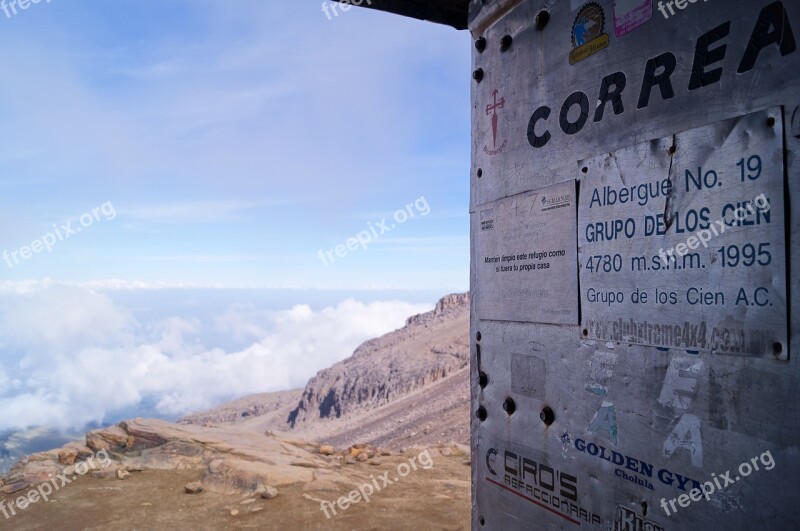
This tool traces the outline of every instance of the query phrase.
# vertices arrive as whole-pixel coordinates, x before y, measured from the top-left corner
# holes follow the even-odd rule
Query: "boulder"
[[[58,452],[58,459],[61,464],[66,465],[73,465],[76,461],[78,457],[78,453],[77,450],[70,448],[66,448]]]
[[[264,499],[272,499],[278,496],[278,490],[274,487],[266,485],[260,491],[260,496]]]
[[[128,443],[129,435],[126,431],[119,426],[115,425],[110,427],[91,431],[86,434],[86,446],[95,452],[103,450],[112,451],[120,451],[125,449]]]
[[[333,446],[329,445],[321,445],[319,451],[322,455],[326,455],[330,456],[335,454],[335,449]]]
[[[184,489],[186,493],[191,494],[198,494],[203,492],[204,490],[203,486],[201,482],[197,481],[198,482],[192,482],[185,485]]]
[[[299,483],[306,483],[314,479],[312,470],[304,467],[281,466],[231,457],[212,461],[208,466],[208,470],[202,481],[205,488],[212,491],[227,494],[239,494],[254,493],[266,485],[273,485],[278,486]]]

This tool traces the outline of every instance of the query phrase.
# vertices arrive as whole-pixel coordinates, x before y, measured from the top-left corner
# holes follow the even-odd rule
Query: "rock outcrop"
[[[285,485],[311,482],[314,478],[314,471],[328,469],[332,466],[319,453],[317,445],[298,444],[271,434],[256,434],[233,429],[182,425],[151,419],[135,419],[107,428],[92,431],[86,434],[86,444],[73,443],[62,449],[31,455],[16,464],[6,477],[3,492],[12,493],[28,489],[64,472],[64,459],[78,463],[69,467],[71,474],[86,462],[86,470],[95,470],[94,477],[126,479],[131,471],[154,470],[181,470],[194,469],[204,472],[201,483],[204,490],[228,494],[253,494]],[[96,457],[101,453],[107,457],[105,462]]]

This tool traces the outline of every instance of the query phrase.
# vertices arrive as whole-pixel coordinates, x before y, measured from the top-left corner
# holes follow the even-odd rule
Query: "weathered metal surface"
[[[481,319],[562,324],[578,324],[578,298],[577,285],[572,278],[563,274],[564,270],[576,271],[577,267],[576,244],[576,190],[574,180],[540,190],[517,195],[482,206],[477,217],[480,226],[477,230],[477,253],[481,262],[479,266],[484,282],[476,311]]]
[[[484,51],[473,50],[473,66],[484,74],[473,82],[473,130],[471,196],[473,374],[472,407],[485,409],[485,419],[472,418],[474,529],[607,529],[611,530],[792,529],[800,525],[800,409],[794,394],[800,373],[797,309],[800,305],[800,208],[789,208],[800,200],[800,50],[800,0],[723,0],[663,2],[665,17],[656,2],[633,0],[582,2],[578,0],[496,0],[479,5],[474,1],[470,25],[473,37],[487,40]],[[498,280],[487,274],[482,212],[561,183],[576,183],[580,212],[576,207],[578,262],[584,269],[589,255],[622,255],[628,270],[601,274],[561,266],[550,279],[516,276],[520,298],[488,315],[484,298],[498,292]],[[592,309],[587,299],[579,304],[580,319],[653,319],[716,323],[736,321],[741,330],[766,330],[755,348],[689,348],[631,337],[609,338],[578,324],[557,324],[541,311],[523,305],[526,293],[572,283],[585,298],[588,285],[625,291],[662,289],[684,295],[672,312],[656,306],[641,310],[629,304]],[[752,201],[763,192],[771,208],[771,220],[718,236],[697,269],[673,271],[676,276],[661,276],[662,271],[631,271],[631,259],[688,240],[686,212],[706,208],[713,222],[727,203]],[[648,241],[588,242],[585,230],[589,222],[660,215],[674,220]],[[592,190],[660,181],[669,176],[673,191],[644,205],[622,204],[590,210]],[[523,248],[527,236],[560,248],[565,228],[547,225],[522,233],[514,245]],[[685,298],[692,285],[726,295],[725,305],[698,309]],[[715,169],[721,185],[686,191],[686,169]],[[770,306],[734,305],[741,286],[753,303],[756,287],[768,289]],[[738,265],[722,267],[718,249],[736,244]],[[689,496],[695,487],[711,483],[721,488],[695,502]],[[754,244],[755,257],[752,267],[740,264],[747,244]],[[745,183],[737,182],[738,161],[744,160]],[[502,408],[508,397],[516,404],[512,415]],[[761,175],[754,180],[756,165],[755,154],[761,159]],[[562,306],[570,308],[575,300],[565,295]],[[513,43],[501,50],[504,35]]]
[[[579,217],[579,252],[583,336],[590,339],[620,341],[653,346],[706,350],[721,354],[779,355],[784,360],[788,352],[784,207],[783,127],[780,107],[688,131],[578,163],[583,173]]]
[[[472,207],[530,190],[534,174],[537,188],[579,177],[574,174],[576,161],[773,106],[791,103],[799,96],[795,72],[800,71],[800,53],[788,38],[779,45],[771,44],[757,52],[749,47],[762,10],[776,2],[735,0],[696,2],[667,20],[655,9],[649,22],[619,38],[614,35],[611,1],[589,2],[601,6],[604,17],[602,33],[610,38],[608,46],[570,66],[570,56],[575,50],[572,37],[579,12],[571,9],[569,0],[523,2],[481,33],[488,41],[484,53],[473,51],[474,65],[485,73],[482,82],[473,84],[473,165],[482,169],[484,178],[472,181]],[[497,146],[504,145],[501,154],[485,149],[492,144],[492,116],[485,115],[486,106],[492,104],[495,89],[506,104],[498,113]],[[800,18],[792,2],[782,2],[788,16],[778,30],[800,32]],[[536,16],[544,9],[550,13],[549,21],[541,32],[535,28]],[[499,48],[503,35],[513,36],[513,46],[503,53]],[[698,41],[706,41],[708,51],[697,50]],[[561,123],[562,110],[566,115],[565,128]],[[540,147],[532,147],[531,141],[543,143]],[[582,103],[587,116],[581,119]],[[484,6],[482,12],[490,10],[491,3]],[[710,83],[695,89],[696,83]],[[782,11],[772,14],[783,18]]]

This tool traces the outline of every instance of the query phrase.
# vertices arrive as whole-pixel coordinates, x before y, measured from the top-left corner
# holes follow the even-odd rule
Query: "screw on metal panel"
[[[773,352],[775,355],[779,355],[782,353],[783,347],[781,342],[774,342],[772,348],[773,348]]]
[[[545,406],[542,410],[540,414],[540,419],[549,427],[554,421],[554,414],[553,410],[549,407]]]
[[[481,53],[485,50],[487,43],[487,42],[485,38],[481,36],[475,42],[475,47],[478,52]]]
[[[538,13],[535,19],[535,26],[538,31],[542,31],[546,26],[549,22],[550,16],[549,12],[543,10]]]
[[[671,155],[675,153],[676,153],[677,149],[678,148],[674,145],[672,145],[669,149],[669,154]]]
[[[482,335],[480,331],[477,331],[476,334],[476,341],[481,341]]]
[[[485,525],[485,520],[483,516],[479,516],[479,522],[481,526]]]
[[[488,384],[488,376],[485,372],[481,371],[480,370],[478,381],[479,385],[481,388],[485,388]]]
[[[504,52],[508,50],[511,46],[513,42],[513,38],[509,35],[502,36],[500,50]]]
[[[487,416],[487,411],[484,406],[480,406],[476,412],[476,417],[482,422],[486,420]]]
[[[766,122],[768,127],[774,127],[776,121],[774,117],[769,117]]]
[[[589,334],[589,333],[588,329],[584,329],[583,332],[583,336],[588,336]]]
[[[513,399],[509,397],[504,401],[503,406],[503,410],[507,412],[509,414],[507,415],[512,415],[515,411],[516,408],[515,403]]]
[[[481,178],[483,174],[483,170],[480,168],[478,168],[477,173],[477,177],[480,178]]]
[[[588,173],[588,167],[583,167],[581,171],[585,174]]]
[[[478,82],[479,84],[482,80],[484,75],[483,69],[479,68],[474,71],[472,76],[474,80]]]

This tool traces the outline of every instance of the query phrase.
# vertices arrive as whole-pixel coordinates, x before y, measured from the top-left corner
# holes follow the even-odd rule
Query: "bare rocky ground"
[[[237,430],[177,425],[161,421],[139,419],[87,434],[87,445],[72,444],[60,450],[35,455],[16,466],[8,477],[0,497],[5,507],[49,480],[50,475],[64,473],[71,483],[55,491],[48,502],[39,501],[5,520],[0,513],[0,527],[28,530],[61,527],[72,529],[468,529],[469,523],[470,489],[468,448],[454,443],[433,448],[413,447],[400,454],[363,444],[340,452],[333,448],[265,434],[243,434]],[[365,484],[377,486],[367,503],[363,498],[342,510],[345,501],[324,513],[321,502],[336,502]],[[80,476],[81,465],[94,455],[94,470]],[[385,474],[391,485],[377,478]]]
[[[469,495],[468,468],[455,459],[438,459],[434,470],[420,472],[424,477],[410,476],[372,497],[369,503],[360,502],[328,520],[320,509],[319,503],[305,498],[306,492],[301,485],[284,488],[275,499],[242,506],[240,498],[210,493],[188,495],[183,493],[183,484],[197,479],[197,473],[190,471],[145,471],[125,481],[86,478],[58,493],[51,503],[35,505],[7,522],[0,514],[0,528],[27,530],[53,529],[120,530],[143,529],[264,529],[287,530],[312,529],[370,530],[399,529],[435,529],[458,530],[469,528]],[[334,490],[311,492],[315,496],[328,501],[345,494],[345,487]],[[377,468],[365,464],[353,466],[367,479]],[[241,513],[234,517],[230,515],[230,508],[238,508]]]

